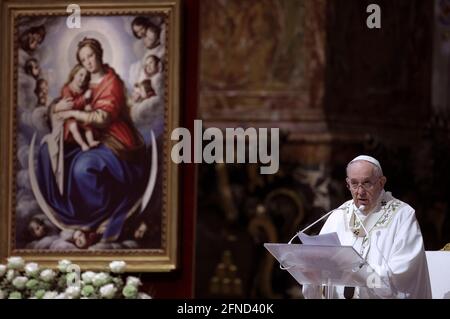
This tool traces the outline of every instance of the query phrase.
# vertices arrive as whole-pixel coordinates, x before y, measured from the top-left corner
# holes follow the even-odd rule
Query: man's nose
[[[364,195],[366,192],[364,188],[363,189],[362,185],[358,185],[358,187],[356,191],[356,194],[360,195]]]

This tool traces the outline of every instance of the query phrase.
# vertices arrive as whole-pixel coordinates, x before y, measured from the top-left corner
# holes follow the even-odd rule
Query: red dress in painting
[[[101,129],[102,133],[106,139],[106,143],[108,146],[108,137],[120,143],[124,150],[133,150],[142,146],[142,140],[139,138],[135,128],[131,123],[126,102],[124,87],[124,85],[122,81],[112,68],[107,65],[103,65],[106,73],[100,83],[96,84],[91,84],[90,88],[92,92],[92,102],[91,100],[92,111],[98,110],[102,110],[108,113],[110,118],[107,125]]]

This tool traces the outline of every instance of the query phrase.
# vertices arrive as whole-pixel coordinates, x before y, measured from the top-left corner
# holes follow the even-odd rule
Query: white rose
[[[109,264],[109,266],[110,270],[114,273],[123,273],[126,267],[126,263],[123,261],[114,261]]]
[[[102,297],[109,299],[113,298],[116,292],[117,292],[117,288],[112,284],[107,284],[109,285],[102,286],[100,289],[100,293]]]
[[[8,282],[11,282],[14,278],[16,275],[15,270],[11,269],[7,271],[6,278]]]
[[[65,259],[60,261],[59,261],[58,265],[58,269],[62,272],[66,272],[67,271],[67,267],[71,265],[73,263],[70,261]]]
[[[0,289],[0,299],[5,299],[6,296],[3,290]]]
[[[48,282],[52,281],[55,278],[56,274],[53,270],[49,269],[46,269],[41,272],[40,277],[43,281]]]
[[[11,257],[7,259],[9,269],[17,269],[19,270],[23,268],[25,263],[23,259],[24,258],[18,257]]]
[[[98,286],[102,286],[108,283],[109,279],[109,275],[103,272],[99,273],[98,273],[94,276],[92,281],[94,285],[98,287]]]
[[[42,299],[55,299],[58,295],[58,293],[54,291],[49,291],[47,292],[43,295]]]
[[[28,276],[34,276],[38,273],[39,269],[39,265],[36,263],[29,263],[25,265],[25,271]]]
[[[140,279],[136,277],[132,276],[131,276],[127,277],[126,285],[127,283],[127,285],[131,285],[137,287],[141,285],[142,285],[142,283]]]
[[[138,299],[151,299],[153,298],[149,295],[145,293],[138,293]]]
[[[93,278],[94,278],[96,274],[95,273],[91,271],[86,271],[88,272],[85,272],[81,275],[82,279],[85,284],[89,284],[93,282]]]
[[[0,264],[0,277],[1,277],[6,273],[6,269],[7,269],[5,265]]]
[[[20,290],[24,288],[28,280],[28,278],[23,276],[19,276],[15,278],[14,279],[12,282],[13,286]]]
[[[74,299],[79,298],[81,291],[80,287],[76,286],[69,286],[65,291],[66,296],[70,299]]]
[[[54,299],[67,299],[67,297],[65,293],[59,293],[61,294],[57,294]]]

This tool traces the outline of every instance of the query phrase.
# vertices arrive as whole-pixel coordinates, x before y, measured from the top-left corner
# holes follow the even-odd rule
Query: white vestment
[[[347,246],[353,246],[360,255],[367,258],[367,262],[381,278],[385,278],[389,284],[390,288],[356,288],[354,298],[431,298],[431,289],[427,263],[420,227],[416,219],[414,209],[407,204],[393,197],[390,193],[383,190],[378,200],[378,204],[367,216],[363,221],[365,227],[369,233],[369,236],[355,236],[354,229],[362,230],[358,219],[352,216],[358,212],[352,200],[346,202],[332,213],[321,230],[321,234],[336,232],[342,245]],[[303,291],[305,298],[322,298],[322,293],[320,287],[305,285]],[[336,298],[343,298],[344,287],[335,287],[332,294]]]

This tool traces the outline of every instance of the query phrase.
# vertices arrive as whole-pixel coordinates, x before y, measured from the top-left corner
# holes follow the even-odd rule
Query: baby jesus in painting
[[[88,103],[92,96],[91,90],[87,89],[89,84],[90,76],[89,72],[84,67],[79,64],[77,64],[72,70],[69,75],[68,81],[66,83],[61,92],[62,98],[73,98],[73,109],[90,111],[92,107]],[[98,146],[100,142],[95,140],[92,128],[84,125],[83,128],[85,133],[86,141],[82,137],[79,130],[79,125],[75,119],[67,119],[64,125],[64,140],[69,140],[71,135],[73,139],[85,152],[91,148]]]

